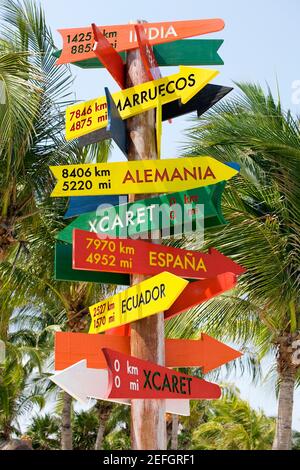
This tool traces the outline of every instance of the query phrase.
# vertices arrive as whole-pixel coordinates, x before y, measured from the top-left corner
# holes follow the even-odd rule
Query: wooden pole
[[[131,437],[132,449],[139,450],[166,450],[165,400],[132,400],[131,413]],[[163,312],[131,324],[131,354],[136,357],[154,362],[161,365],[165,365],[164,320]],[[128,160],[144,160],[157,159],[155,124],[155,109],[127,120],[128,140]],[[127,52],[126,71],[126,88],[148,81],[138,48]],[[147,278],[141,275],[133,275],[131,285],[137,284]],[[148,195],[129,196],[130,201],[141,199],[152,196]],[[144,21],[135,21],[139,24]]]

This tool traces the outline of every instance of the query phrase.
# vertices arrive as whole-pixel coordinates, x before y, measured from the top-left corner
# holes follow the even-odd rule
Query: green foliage
[[[33,417],[31,423],[26,432],[26,435],[30,437],[32,444],[33,449],[46,450],[54,450],[60,448],[60,420],[58,416],[51,414],[46,414],[41,416],[37,415]]]
[[[78,412],[74,414],[72,426],[73,430],[73,444],[74,450],[85,450],[94,449],[98,429],[99,425],[99,420],[98,415],[94,407],[91,410]]]
[[[222,399],[214,402],[208,411],[205,422],[201,424],[192,431],[191,436],[191,449],[220,450],[271,450],[275,431],[275,419],[266,417],[262,411],[256,411],[251,408],[248,402],[242,400],[236,396],[235,397]]]
[[[220,400],[208,401],[191,401],[191,413],[190,417],[180,417],[181,430],[179,436],[179,449],[212,450],[264,450],[271,449],[275,431],[275,419],[267,417],[261,410],[257,411],[251,408],[248,402],[240,398],[238,390],[228,384],[223,390],[223,396]]]
[[[269,91],[266,95],[260,86],[249,84],[240,84],[240,93],[231,100],[222,101],[195,124],[188,134],[187,154],[192,155],[210,155],[222,161],[237,161],[241,166],[240,175],[228,182],[222,201],[222,210],[228,223],[222,230],[207,230],[203,249],[213,246],[246,268],[247,272],[240,277],[237,288],[211,300],[169,322],[167,327],[169,336],[186,336],[195,335],[200,328],[220,339],[234,341],[246,350],[256,351],[258,359],[269,352],[275,352],[278,339],[283,332],[290,333],[299,332],[300,326],[299,268],[300,264],[300,201],[299,181],[300,167],[300,132],[297,119],[293,119],[290,113],[285,113]]]

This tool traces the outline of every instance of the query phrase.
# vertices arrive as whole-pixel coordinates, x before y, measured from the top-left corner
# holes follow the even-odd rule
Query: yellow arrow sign
[[[126,290],[92,306],[89,309],[92,320],[89,333],[99,333],[118,326],[133,322],[163,311],[171,307],[174,302],[188,284],[187,281],[168,272],[163,272]]]
[[[237,170],[208,156],[198,157],[140,161],[74,165],[58,166],[50,166],[51,170],[58,181],[51,195],[52,197],[71,196],[128,194],[159,193],[182,191],[217,183],[229,179],[238,173]]]
[[[219,73],[217,70],[201,69],[190,67],[180,66],[179,73],[148,82],[117,92],[112,95],[122,118],[125,119],[154,108],[160,105],[181,99],[182,103],[186,103],[211,80]],[[70,140],[107,126],[108,122],[107,115],[107,104],[106,97],[104,96],[68,107],[66,110],[66,139]]]

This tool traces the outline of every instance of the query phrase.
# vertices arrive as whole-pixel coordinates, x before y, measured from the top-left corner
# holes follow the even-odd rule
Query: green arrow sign
[[[217,51],[223,43],[223,39],[213,39],[209,40],[199,39],[189,39],[185,40],[180,40],[162,44],[155,45],[153,48],[156,59],[159,66],[193,65],[223,65],[224,63]],[[95,58],[74,62],[74,64],[82,68],[104,68],[104,66],[95,55]],[[52,54],[58,58],[61,54],[61,50],[57,50]],[[123,60],[125,60],[125,52],[119,53]]]
[[[91,282],[124,285],[130,285],[130,276],[126,274],[121,274],[101,272],[91,271],[81,271],[72,269],[72,245],[61,243],[56,243],[55,248],[55,272],[54,276],[56,280],[66,281],[83,282]]]
[[[146,199],[133,203],[124,204],[82,214],[66,227],[57,235],[57,239],[72,244],[72,233],[74,228],[101,233],[115,237],[131,237],[137,233],[144,233],[152,230],[163,229],[162,237],[166,237],[175,233],[179,234],[195,230],[197,220],[204,218],[204,228],[222,225],[226,223],[221,211],[221,198],[226,182],[224,180],[218,184]],[[204,204],[204,215],[202,209],[195,206],[200,204]]]

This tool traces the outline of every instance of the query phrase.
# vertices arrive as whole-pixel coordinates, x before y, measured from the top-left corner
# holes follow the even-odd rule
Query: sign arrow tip
[[[87,360],[81,360],[75,364],[61,371],[56,373],[50,377],[50,380],[57,385],[74,398],[83,404],[85,404],[89,401],[86,395],[84,386],[85,382],[85,378],[87,367]]]

